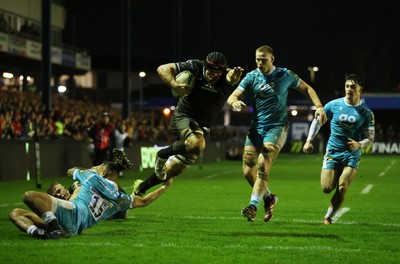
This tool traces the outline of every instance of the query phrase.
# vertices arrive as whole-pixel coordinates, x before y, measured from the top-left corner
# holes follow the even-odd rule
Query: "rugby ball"
[[[186,70],[181,72],[177,75],[176,74],[175,80],[180,84],[187,84],[189,87],[188,95],[194,87],[195,79],[193,75],[190,71]],[[172,89],[171,91],[173,96],[176,97],[180,96],[179,95],[176,91]]]

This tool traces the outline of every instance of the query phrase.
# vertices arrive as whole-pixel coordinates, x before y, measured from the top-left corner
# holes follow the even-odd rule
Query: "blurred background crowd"
[[[73,100],[59,95],[52,95],[52,108],[49,114],[45,115],[40,94],[30,92],[12,91],[0,91],[0,103],[1,107],[0,118],[0,135],[1,139],[18,140],[32,139],[35,135],[35,129],[38,139],[65,139],[70,138],[76,140],[86,140],[90,129],[96,122],[100,122],[103,113],[108,113],[111,122],[116,129],[122,133],[127,133],[132,140],[145,140],[156,141],[168,139],[167,128],[169,120],[164,116],[153,111],[147,112],[132,112],[126,119],[122,119],[121,111],[111,107],[88,101]]]
[[[52,96],[52,108],[49,114],[46,115],[43,107],[41,95],[30,91],[8,90],[0,90],[0,140],[26,140],[33,139],[36,135],[39,140],[63,139],[84,140],[89,140],[89,132],[96,123],[102,122],[103,113],[107,113],[110,123],[118,134],[126,134],[129,141],[147,141],[156,143],[162,141],[166,141],[170,140],[168,130],[170,116],[163,115],[161,111],[157,110],[140,111],[132,111],[128,117],[123,120],[121,110],[97,103],[89,101],[74,100],[58,94]],[[210,138],[214,140],[238,140],[244,137],[246,132],[245,128],[222,127],[213,127]]]

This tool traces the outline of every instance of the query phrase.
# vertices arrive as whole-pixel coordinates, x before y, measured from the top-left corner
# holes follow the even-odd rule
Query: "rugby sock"
[[[32,226],[29,226],[27,230],[27,234],[32,235],[33,235],[34,231],[39,228],[35,225],[30,225]]]
[[[57,219],[53,213],[54,212],[48,211],[44,213],[43,212],[42,218],[49,226],[52,231],[57,230],[63,230],[63,229],[59,224]]]
[[[44,230],[34,225],[31,226],[27,228],[27,234],[38,239],[47,239],[48,237],[47,232]]]
[[[327,212],[324,218],[332,218],[334,216],[333,209],[334,208],[328,207]]]
[[[152,187],[157,185],[165,181],[166,180],[161,180],[157,177],[155,173],[153,173],[150,177],[143,181],[139,186],[139,191],[140,193],[144,193],[149,189]]]
[[[258,195],[260,194],[254,193],[251,195],[250,204],[251,205],[253,205],[257,210],[258,206],[262,200],[262,196]]]
[[[185,142],[185,140],[179,140],[177,141],[176,141],[171,145],[163,149],[162,149],[158,152],[158,156],[161,158],[166,159],[173,155],[186,153]]]

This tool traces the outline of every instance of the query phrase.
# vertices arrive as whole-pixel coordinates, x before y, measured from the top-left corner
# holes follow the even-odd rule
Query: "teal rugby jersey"
[[[374,127],[374,116],[372,111],[364,102],[360,102],[358,105],[354,106],[347,104],[344,97],[342,97],[331,101],[325,105],[324,109],[330,123],[330,136],[328,142],[327,148],[342,151],[348,150],[347,142],[349,138],[359,141],[365,138],[365,132]]]
[[[71,201],[76,207],[69,209],[58,207],[55,214],[60,223],[63,227],[74,235],[80,234],[84,230],[94,225],[103,220],[107,219],[120,211],[126,210],[130,207],[132,199],[130,196],[121,192],[116,189],[116,184],[104,178],[92,170],[85,170],[75,169],[73,175],[73,179],[79,181],[82,185],[77,197]]]
[[[300,84],[300,78],[288,69],[284,68],[275,67],[275,70],[269,74],[263,74],[257,69],[254,70],[246,74],[245,78],[239,84],[238,89],[246,94],[246,96],[250,96],[252,105],[254,109],[252,123],[252,127],[263,129],[268,129],[272,127],[288,124],[287,103],[287,98],[289,89],[296,89]]]

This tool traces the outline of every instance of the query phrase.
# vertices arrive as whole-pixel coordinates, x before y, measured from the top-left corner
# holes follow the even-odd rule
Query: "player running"
[[[253,187],[249,206],[242,209],[241,213],[249,221],[254,221],[259,204],[264,200],[264,221],[267,222],[273,217],[274,207],[277,201],[277,196],[270,193],[269,187],[269,176],[272,165],[286,141],[289,125],[287,110],[287,97],[290,90],[295,90],[303,94],[312,101],[317,108],[315,114],[322,117],[322,122],[326,122],[326,117],[320,100],[314,89],[291,71],[285,68],[276,67],[273,63],[275,58],[273,50],[270,46],[265,45],[256,49],[255,55],[256,69],[248,73],[243,79],[237,88],[228,99],[228,103],[234,110],[239,111],[242,107],[247,105],[242,101],[247,95],[251,98],[253,110],[253,118],[245,142],[243,154],[243,173],[249,184]]]
[[[182,173],[184,169],[190,165],[195,163],[198,157],[206,147],[206,138],[210,131],[210,127],[223,107],[234,86],[239,82],[243,71],[242,67],[236,67],[229,69],[225,55],[219,52],[212,52],[207,56],[205,61],[196,59],[183,62],[170,63],[159,66],[157,71],[161,79],[173,90],[181,96],[178,103],[171,120],[170,129],[176,140],[172,145],[158,151],[155,164],[155,170],[153,174],[144,181],[138,179],[134,185],[134,193],[138,195],[142,195],[150,188]],[[188,93],[189,85],[176,83],[176,75],[185,70],[190,71],[195,77],[195,83],[193,89]],[[166,162],[170,156],[171,160],[166,166]]]
[[[335,192],[331,199],[327,212],[323,220],[323,224],[332,224],[333,218],[344,201],[347,190],[355,177],[360,160],[362,148],[372,145],[374,140],[375,128],[374,114],[371,110],[365,103],[361,101],[361,94],[363,90],[363,83],[360,77],[355,74],[350,74],[345,76],[345,96],[331,101],[325,105],[324,109],[330,122],[330,136],[328,141],[321,172],[321,187],[323,192],[328,193],[335,189]],[[306,142],[303,147],[304,153],[311,153],[313,149],[312,141],[320,129],[319,124],[315,118],[310,127],[309,133]]]

